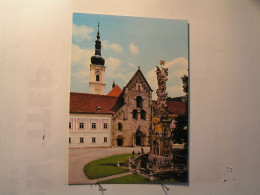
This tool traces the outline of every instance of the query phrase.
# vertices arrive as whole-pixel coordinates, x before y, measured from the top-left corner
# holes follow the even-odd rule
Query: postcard
[[[177,183],[188,182],[189,127],[188,122],[188,85],[188,20],[150,18],[74,13],[72,28],[70,104],[68,127],[69,157],[69,184],[91,184],[95,183],[116,184],[140,184]]]

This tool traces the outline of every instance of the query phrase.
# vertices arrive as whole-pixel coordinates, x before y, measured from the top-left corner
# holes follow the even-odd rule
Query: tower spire
[[[95,55],[91,57],[91,63],[95,65],[99,65],[104,66],[105,62],[105,60],[102,56],[101,58],[101,47],[100,34],[99,29],[100,25],[98,21],[98,29],[96,37],[97,39],[95,41]]]
[[[99,27],[99,23],[98,21],[98,26],[97,37],[96,35],[97,39],[95,42],[95,55],[97,55],[101,56],[101,43],[100,38]]]
[[[98,24],[98,30],[97,35],[99,35],[99,21]],[[98,40],[100,38],[99,36]]]

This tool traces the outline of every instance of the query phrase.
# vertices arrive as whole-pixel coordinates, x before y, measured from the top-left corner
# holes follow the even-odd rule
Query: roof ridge
[[[124,89],[128,87],[128,86],[133,80],[138,73],[139,71],[141,75],[144,79],[150,90],[153,91],[146,79],[141,70],[139,69],[138,69],[129,81],[125,86]]]
[[[79,92],[70,92],[70,94],[80,94],[87,95],[98,96],[102,96],[105,97],[103,96],[108,97],[115,97],[113,96],[104,95],[96,94],[87,93]]]
[[[111,89],[107,95],[109,96],[118,97],[120,97],[118,96],[122,93],[122,89],[117,85]]]

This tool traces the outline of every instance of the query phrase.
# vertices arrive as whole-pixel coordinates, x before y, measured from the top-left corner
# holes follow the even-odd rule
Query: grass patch
[[[84,166],[84,172],[89,179],[95,179],[105,177],[122,173],[128,172],[129,171],[120,167],[116,167],[116,164],[118,160],[120,163],[124,163],[127,162],[128,158],[128,156],[133,156],[130,154],[119,154],[121,155],[117,155],[109,157],[96,160],[91,162]]]

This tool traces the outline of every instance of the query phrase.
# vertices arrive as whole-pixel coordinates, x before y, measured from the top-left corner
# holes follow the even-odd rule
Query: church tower
[[[99,29],[99,24],[98,22],[98,27],[97,38],[95,42],[95,55],[91,57],[90,72],[90,83],[89,81],[90,92],[91,94],[95,94],[104,95],[105,93],[105,85],[106,87],[105,80],[105,60],[101,55],[101,45]]]

